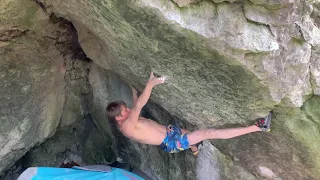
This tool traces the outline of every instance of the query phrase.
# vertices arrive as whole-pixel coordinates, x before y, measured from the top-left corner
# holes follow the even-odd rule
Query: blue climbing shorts
[[[177,127],[170,125],[166,127],[166,136],[162,143],[160,144],[160,148],[169,153],[176,153],[187,149],[191,146],[189,146],[189,142],[187,138],[187,134],[182,134],[181,129]]]

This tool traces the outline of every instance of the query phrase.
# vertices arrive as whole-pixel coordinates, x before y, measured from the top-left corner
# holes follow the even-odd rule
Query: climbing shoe
[[[255,125],[261,129],[261,130],[265,132],[269,132],[271,127],[271,122],[272,112],[270,112],[269,115],[264,118],[262,118],[258,119]]]
[[[197,154],[198,154],[200,149],[201,149],[203,145],[203,141],[202,141],[198,143],[191,146],[193,146],[197,148],[197,150],[195,151],[193,151],[193,155],[197,156]]]

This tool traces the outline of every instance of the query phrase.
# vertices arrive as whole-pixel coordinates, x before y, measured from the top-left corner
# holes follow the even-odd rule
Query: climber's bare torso
[[[119,124],[120,131],[127,137],[131,139],[139,142],[145,144],[156,145],[160,145],[165,137],[166,135],[166,130],[165,126],[159,124],[152,120],[141,117],[139,117],[137,122],[134,128],[122,128],[125,126],[130,126],[130,121],[126,120],[123,122]]]

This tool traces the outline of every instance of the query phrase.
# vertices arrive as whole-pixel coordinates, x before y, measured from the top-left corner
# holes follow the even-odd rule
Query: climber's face
[[[122,105],[121,108],[121,114],[117,116],[116,115],[116,120],[121,121],[123,121],[127,119],[128,118],[131,111],[131,109],[126,107],[127,106]]]

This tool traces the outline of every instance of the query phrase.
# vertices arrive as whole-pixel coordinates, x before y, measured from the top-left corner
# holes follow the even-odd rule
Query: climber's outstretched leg
[[[246,134],[253,132],[261,131],[262,130],[258,127],[254,125],[253,126],[245,127],[234,128],[226,129],[209,129],[197,130],[190,133],[188,133],[188,140],[190,145],[192,145],[207,139],[228,139]]]
[[[259,119],[255,126],[254,125],[247,127],[232,128],[226,129],[208,129],[198,130],[188,133],[187,137],[189,142],[189,145],[193,145],[207,139],[228,139],[246,134],[259,131],[268,131],[270,130],[271,122],[271,117],[272,113],[270,111],[270,114],[265,118]]]

